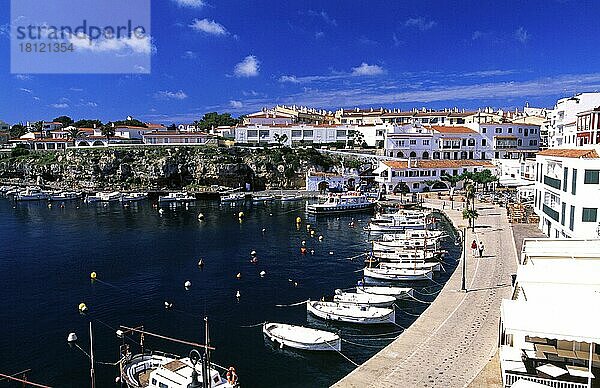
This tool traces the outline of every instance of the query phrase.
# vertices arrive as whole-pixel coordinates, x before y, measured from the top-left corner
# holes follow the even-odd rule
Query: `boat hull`
[[[368,316],[353,316],[319,308],[319,302],[313,302],[309,301],[307,304],[307,312],[319,318],[326,320],[365,325],[395,323],[395,313],[393,309],[368,307],[372,309],[385,310],[385,313],[367,317]]]
[[[360,294],[388,295],[400,300],[409,298],[413,296],[413,289],[411,288],[387,287],[381,286],[356,286],[356,292]]]
[[[341,206],[330,206],[328,207],[311,205],[307,205],[306,210],[307,213],[313,215],[343,214],[344,213],[371,212],[375,209],[376,203],[367,203],[369,204],[364,204]]]
[[[304,342],[284,337],[273,332],[270,328],[271,324],[265,323],[263,326],[263,334],[272,342],[281,348],[288,347],[300,350],[309,351],[341,351],[341,338],[336,335],[336,339],[318,342]]]
[[[433,271],[418,270],[414,271],[396,270],[390,270],[374,269],[364,268],[363,272],[365,277],[368,278],[380,280],[395,281],[420,281],[431,280],[433,277]]]

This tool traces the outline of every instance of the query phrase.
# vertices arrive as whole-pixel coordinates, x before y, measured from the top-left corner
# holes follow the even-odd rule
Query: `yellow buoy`
[[[302,218],[301,217],[297,217],[296,219],[296,223],[298,223],[298,224],[302,222]]]
[[[88,309],[85,303],[83,303],[83,302],[79,304],[78,309],[81,313],[83,313],[87,311]]]
[[[315,231],[313,230],[312,229],[310,233],[312,237],[313,236],[315,235]]]
[[[245,217],[245,215],[243,211],[241,211],[240,213],[239,211],[238,217],[241,219]]]
[[[91,272],[90,277],[92,279],[96,279],[97,277],[97,273],[95,272]]]

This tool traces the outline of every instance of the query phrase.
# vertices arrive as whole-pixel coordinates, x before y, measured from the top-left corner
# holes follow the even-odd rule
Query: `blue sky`
[[[209,0],[152,0],[152,32],[153,38],[152,73],[147,75],[10,75],[10,42],[7,34],[10,6],[8,0],[0,0],[0,120],[11,122],[49,119],[65,114],[75,118],[114,120],[130,115],[147,121],[171,123],[192,121],[208,111],[227,111],[238,115],[276,104],[301,104],[327,109],[361,107],[398,107],[406,110],[416,107],[444,108],[457,106],[469,109],[486,106],[510,108],[521,107],[527,101],[534,106],[552,106],[557,98],[578,92],[600,90],[600,51],[598,47],[600,2],[567,0],[523,1],[402,1],[398,0],[294,1],[263,0],[259,1]]]

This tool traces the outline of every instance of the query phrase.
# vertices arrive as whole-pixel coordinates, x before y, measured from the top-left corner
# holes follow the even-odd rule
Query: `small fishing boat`
[[[365,211],[373,211],[377,203],[369,200],[366,196],[356,192],[349,192],[342,194],[329,194],[324,203],[312,204],[306,204],[306,213],[313,215],[328,214],[349,213]]]
[[[407,230],[403,233],[390,233],[382,234],[377,241],[384,242],[390,242],[406,240],[421,240],[425,239],[430,240],[437,240],[448,236],[443,231],[429,230]]]
[[[195,196],[189,194],[185,192],[172,192],[165,196],[160,196],[158,202],[161,203],[178,203],[191,202],[196,200]]]
[[[407,250],[424,249],[430,251],[437,250],[439,245],[438,240],[434,239],[424,240],[426,239],[403,239],[405,240],[387,241],[373,241],[373,251],[379,251],[392,252],[400,249]]]
[[[99,192],[94,195],[91,195],[86,197],[86,202],[88,203],[101,202],[117,202],[121,200],[122,194],[119,192]]]
[[[283,195],[277,199],[280,201],[283,202],[289,202],[300,201],[304,199],[302,195],[298,194],[296,195]]]
[[[263,325],[263,332],[266,337],[274,343],[279,344],[280,349],[285,346],[302,350],[321,351],[330,351],[332,350],[341,351],[341,339],[338,334],[331,332],[299,326],[280,323],[266,322]]]
[[[440,255],[436,252],[432,251],[414,250],[405,250],[398,248],[399,249],[384,251],[373,251],[372,257],[380,261],[401,262],[428,261],[438,261]]]
[[[135,202],[147,199],[148,198],[148,194],[143,192],[134,192],[132,193],[124,193],[121,198],[120,201],[126,203],[131,202]]]
[[[233,193],[228,195],[220,197],[220,201],[226,203],[237,202],[246,200],[245,199],[245,194],[243,193]]]
[[[356,287],[356,292],[360,294],[386,295],[392,296],[398,299],[404,299],[413,296],[413,288],[408,288],[389,286],[371,286],[361,285]]]
[[[64,192],[56,192],[49,194],[48,199],[50,201],[67,201],[80,199],[82,195],[81,193],[75,192],[66,191]]]
[[[15,201],[29,201],[48,200],[48,193],[47,193],[35,188],[28,188],[24,190],[19,192],[15,196]]]
[[[380,295],[361,293],[345,292],[341,290],[336,290],[333,299],[334,302],[345,303],[349,303],[359,305],[364,305],[378,307],[389,307],[393,305],[396,300],[395,296],[384,295]]]
[[[433,270],[429,269],[403,269],[381,268],[364,268],[363,271],[365,278],[390,281],[416,281],[429,280],[433,279]]]
[[[381,232],[385,233],[394,232],[403,232],[411,229],[415,229],[422,230],[427,229],[427,224],[425,218],[395,218],[388,222],[377,222],[372,220],[364,229],[370,232]]]
[[[186,388],[190,386],[193,381],[192,374],[194,370],[197,374],[199,382],[203,379],[202,365],[191,352],[190,357],[180,358],[173,356],[159,353],[135,355],[128,360],[126,358],[121,364],[121,378],[129,388],[161,387],[178,388]],[[216,368],[216,364],[211,364],[208,373],[210,377],[210,387],[219,388],[234,388],[224,377],[220,375]]]
[[[275,198],[271,195],[253,195],[252,197],[252,201],[253,203],[270,202],[274,200]]]
[[[412,270],[410,269],[421,270],[431,270],[438,273],[441,269],[441,263],[437,262],[424,262],[414,261],[412,262],[384,262],[380,263],[379,268],[384,269],[405,269]]]
[[[345,303],[314,301],[307,301],[307,312],[319,318],[327,320],[344,322],[348,323],[365,324],[376,324],[395,323],[395,311],[390,308],[386,308],[358,305]]]

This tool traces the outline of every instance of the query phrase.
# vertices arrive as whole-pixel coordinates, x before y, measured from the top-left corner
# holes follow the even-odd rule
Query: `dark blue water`
[[[337,354],[316,354],[274,349],[263,338],[260,327],[244,327],[268,320],[307,325],[306,306],[280,308],[275,306],[333,294],[334,289],[352,287],[359,278],[363,259],[347,260],[367,250],[366,234],[362,229],[369,215],[354,215],[358,227],[348,227],[353,217],[332,217],[309,221],[317,233],[311,238],[301,203],[262,205],[222,206],[217,202],[199,202],[190,207],[166,208],[162,217],[149,201],[130,207],[75,203],[50,208],[44,203],[16,203],[0,198],[0,323],[0,373],[12,373],[31,368],[28,379],[57,387],[89,387],[89,362],[84,354],[68,346],[66,339],[69,332],[76,332],[84,349],[89,346],[87,331],[89,320],[93,323],[96,360],[103,362],[116,362],[121,341],[113,334],[118,325],[144,326],[145,330],[200,343],[204,341],[203,316],[209,316],[213,361],[224,366],[235,365],[243,387],[326,387],[351,371],[355,366]],[[338,325],[330,326],[320,320],[308,319],[308,325],[342,331],[342,336],[364,346],[343,343],[343,353],[357,363],[364,362],[390,341],[364,335],[400,332],[397,326],[370,328]],[[403,311],[397,312],[397,324],[406,327],[428,306],[422,302],[407,301],[400,303]],[[191,349],[187,346],[145,337],[145,347],[185,356]],[[118,372],[114,366],[96,365],[97,387],[112,387]],[[435,282],[444,283],[456,264],[450,264]],[[441,288],[426,282],[417,288],[425,294]],[[91,310],[87,316],[80,315],[76,306],[84,301]],[[449,242],[450,257],[445,260],[452,263],[458,255],[455,245]],[[306,240],[309,251],[314,248],[314,255],[300,253],[301,240]],[[251,250],[258,251],[259,264],[250,263]],[[203,270],[196,266],[200,257],[207,263]],[[97,271],[99,281],[91,282],[89,274]],[[240,224],[237,215],[242,209],[247,215]],[[165,300],[174,303],[173,310],[164,309]],[[201,211],[207,217],[203,223],[196,219]],[[294,220],[299,216],[304,220],[298,229]],[[193,283],[187,292],[183,285],[187,279]],[[434,296],[417,295],[422,300],[432,300]],[[261,270],[268,272],[263,279],[258,275]],[[237,290],[242,294],[239,301],[234,297]]]

